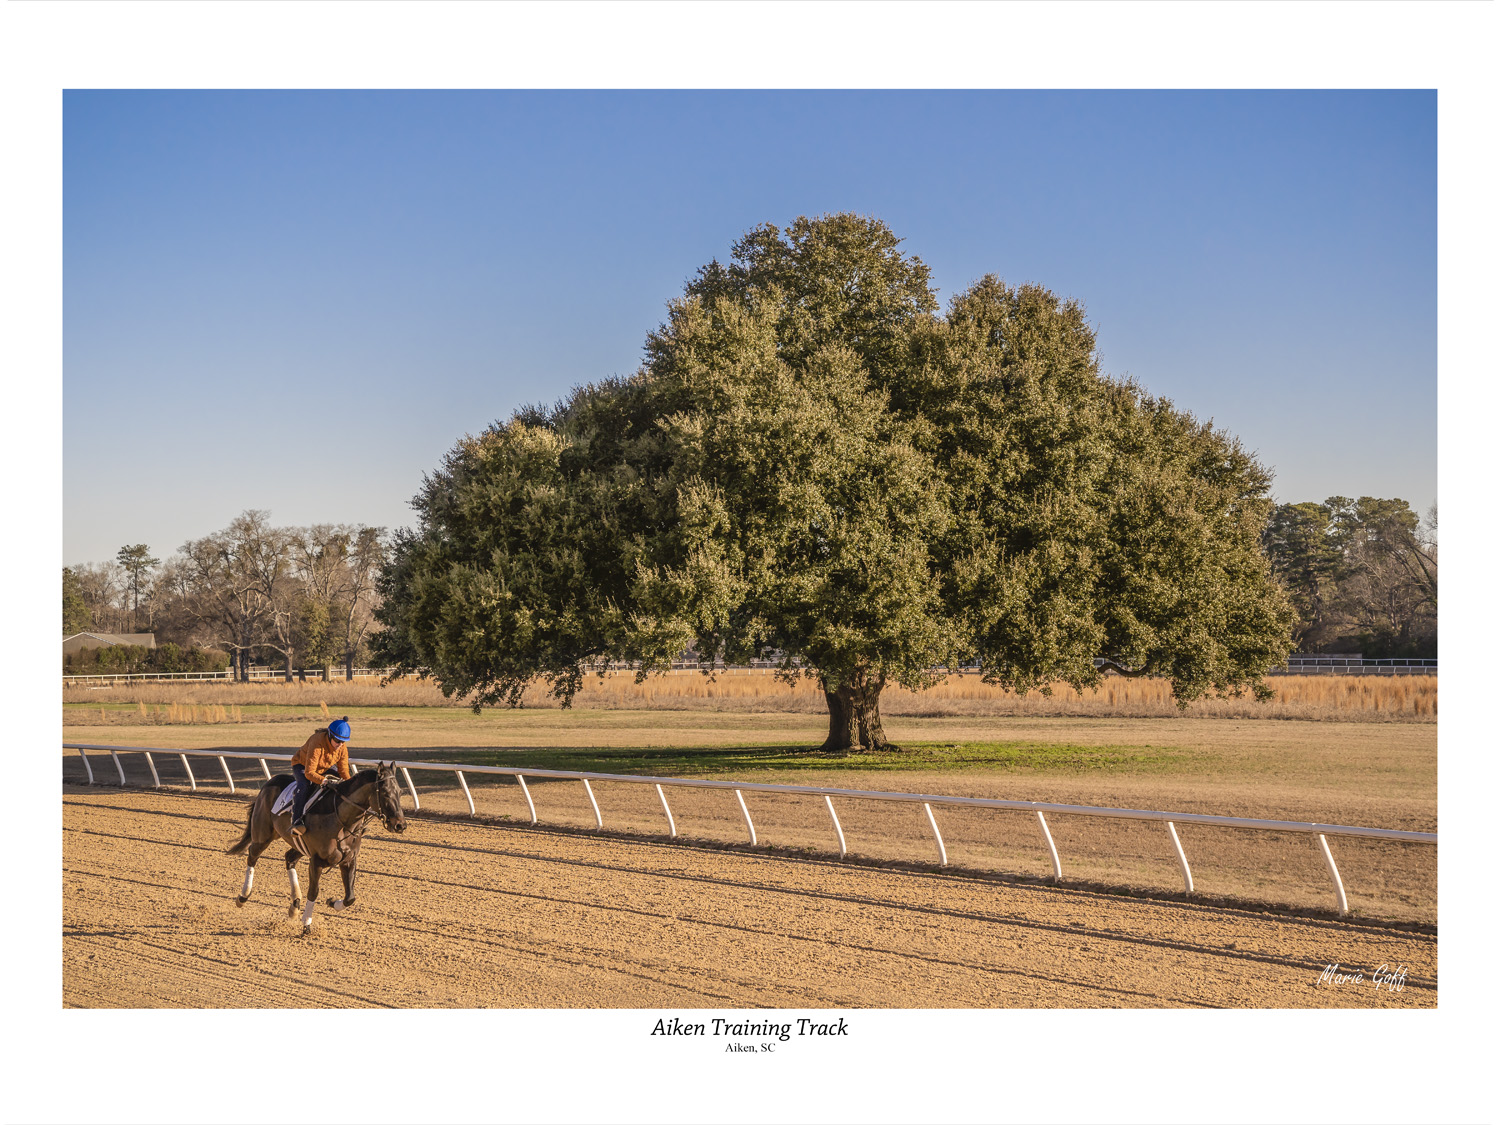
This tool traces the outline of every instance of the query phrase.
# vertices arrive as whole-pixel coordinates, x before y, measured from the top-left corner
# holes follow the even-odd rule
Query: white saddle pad
[[[271,812],[275,816],[290,808],[296,791],[296,786],[292,784],[283,789],[273,804]],[[319,805],[326,793],[326,789],[321,786],[315,786],[303,811],[304,815],[312,811]]]

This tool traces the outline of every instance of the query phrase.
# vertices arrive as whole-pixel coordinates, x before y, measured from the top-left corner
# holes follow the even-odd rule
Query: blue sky
[[[64,562],[102,561],[126,543],[147,542],[161,558],[249,507],[269,509],[276,523],[410,523],[409,498],[455,440],[527,402],[556,400],[578,383],[635,369],[645,336],[694,270],[755,224],[844,209],[879,216],[931,267],[943,301],[988,271],[1081,299],[1097,329],[1105,367],[1233,430],[1275,470],[1281,500],[1322,499],[1330,494],[1400,496],[1422,511],[1436,499],[1436,96],[1430,92],[139,92],[82,91],[64,95]]]

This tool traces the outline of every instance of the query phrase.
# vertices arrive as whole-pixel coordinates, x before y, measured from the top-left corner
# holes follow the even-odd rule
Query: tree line
[[[64,660],[66,673],[223,670],[234,651],[243,651],[247,623],[253,638],[275,636],[248,646],[253,661],[327,670],[340,658],[346,665],[372,658],[370,631],[382,628],[372,613],[379,603],[374,590],[387,557],[381,530],[354,524],[268,530],[265,513],[252,511],[222,531],[187,545],[163,566],[144,543],[122,547],[114,561],[63,568],[63,632],[156,633],[157,650],[128,646],[85,650]],[[1437,506],[1421,520],[1403,499],[1332,497],[1324,501],[1274,506],[1260,536],[1262,547],[1295,612],[1293,639],[1297,653],[1359,652],[1368,657],[1437,657]],[[255,603],[225,614],[223,594],[213,595],[211,578],[229,578],[233,565],[193,569],[186,562],[223,548],[227,558],[256,559],[253,543],[267,539],[283,557],[270,582],[253,584],[271,593],[257,600],[269,611],[254,615]],[[240,646],[220,640],[233,632]]]
[[[1404,500],[1334,496],[1323,501],[1279,505],[1273,510],[1262,534],[1262,544],[1297,613],[1293,637],[1300,652],[1360,652],[1369,657],[1437,657],[1438,570],[1437,508],[1434,503],[1422,521]]]
[[[145,660],[152,668],[164,661],[202,663],[193,653],[209,649],[226,655],[240,679],[247,679],[250,663],[280,663],[288,680],[297,669],[319,668],[325,677],[338,662],[349,677],[357,660],[367,659],[376,606],[375,581],[387,558],[383,529],[357,524],[276,527],[264,510],[243,512],[224,529],[186,543],[165,562],[152,557],[146,544],[123,546],[113,561],[63,568],[63,635],[84,631],[115,633],[155,632],[162,654]],[[90,660],[109,662],[109,657],[95,654]]]

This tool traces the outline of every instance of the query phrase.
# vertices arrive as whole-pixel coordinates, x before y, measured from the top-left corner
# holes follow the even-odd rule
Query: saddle
[[[303,817],[317,810],[329,795],[332,789],[332,782],[325,782],[322,786],[315,787],[303,810]],[[296,791],[296,785],[289,785],[281,791],[271,808],[272,815],[278,815],[290,808]]]

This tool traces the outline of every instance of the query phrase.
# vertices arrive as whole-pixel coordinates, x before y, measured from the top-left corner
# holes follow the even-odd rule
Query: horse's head
[[[373,799],[371,807],[382,819],[387,830],[398,833],[405,830],[406,824],[401,805],[401,792],[394,764],[377,763],[377,773]]]

